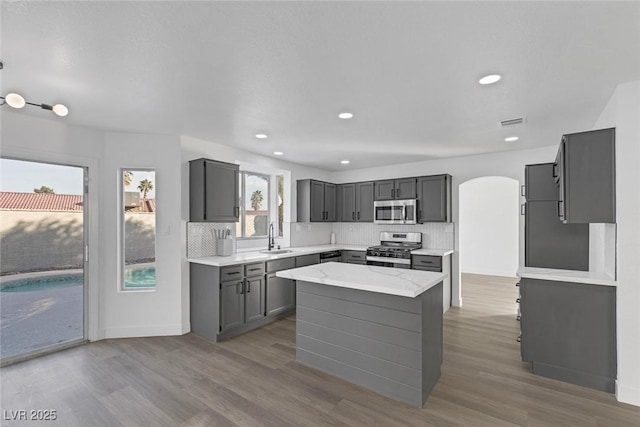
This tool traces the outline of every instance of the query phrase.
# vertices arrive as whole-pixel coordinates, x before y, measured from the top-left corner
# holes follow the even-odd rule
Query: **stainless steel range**
[[[380,232],[380,245],[367,248],[366,255],[366,261],[367,265],[373,265],[400,268],[411,268],[411,250],[421,249],[422,234],[415,232]]]

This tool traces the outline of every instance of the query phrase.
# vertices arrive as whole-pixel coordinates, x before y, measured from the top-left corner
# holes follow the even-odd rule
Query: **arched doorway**
[[[459,246],[459,270],[461,274],[469,273],[482,275],[514,277],[519,265],[519,182],[512,178],[496,176],[489,176],[472,179],[463,183],[459,187],[459,222],[458,226]]]

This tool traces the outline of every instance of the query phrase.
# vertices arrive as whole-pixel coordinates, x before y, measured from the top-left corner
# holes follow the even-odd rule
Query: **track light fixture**
[[[24,107],[25,105],[29,105],[39,107],[43,109],[51,111],[57,115],[63,117],[68,115],[68,109],[65,105],[61,104],[57,104],[53,105],[32,103],[25,100],[24,97],[19,94],[15,93],[9,93],[4,97],[0,96],[1,101],[0,105],[6,104],[13,108],[19,109]],[[0,70],[2,70],[4,65],[0,61]]]

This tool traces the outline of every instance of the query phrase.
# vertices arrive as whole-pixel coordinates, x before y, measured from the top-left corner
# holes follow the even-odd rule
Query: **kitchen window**
[[[268,234],[268,228],[273,216],[271,209],[270,196],[270,188],[271,176],[269,175],[246,171],[240,171],[240,217],[236,232],[236,238],[265,238]]]

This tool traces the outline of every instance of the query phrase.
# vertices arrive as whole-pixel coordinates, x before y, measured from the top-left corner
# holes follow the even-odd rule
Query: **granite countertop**
[[[582,271],[566,270],[542,268],[530,267],[520,267],[517,272],[518,277],[544,280],[568,282],[589,284],[609,286],[617,286],[617,281],[605,273],[601,273]]]
[[[445,279],[446,274],[437,272],[431,272],[415,270],[330,262],[329,263],[319,264],[276,272],[277,277],[310,282],[346,288],[407,297],[416,297]]]

